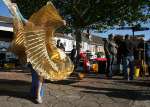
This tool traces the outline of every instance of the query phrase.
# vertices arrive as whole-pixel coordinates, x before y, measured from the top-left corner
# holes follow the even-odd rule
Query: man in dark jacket
[[[73,49],[71,51],[70,57],[76,68],[76,64],[77,54],[77,50],[75,45],[73,45]]]
[[[125,39],[123,42],[123,53],[122,51],[123,57],[123,68],[124,78],[130,80],[134,79],[133,78],[134,70],[134,47],[135,47],[133,43],[130,39],[129,35],[127,35],[126,34]],[[128,70],[129,67],[129,71]],[[128,74],[129,73],[129,76]]]

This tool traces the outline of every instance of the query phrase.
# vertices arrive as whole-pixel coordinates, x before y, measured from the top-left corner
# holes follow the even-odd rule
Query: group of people
[[[112,69],[114,68],[113,66],[117,64],[117,65],[121,65],[121,69],[123,74],[124,79],[133,80],[134,78],[135,65],[141,69],[143,62],[141,61],[144,61],[144,40],[141,39],[141,42],[139,38],[138,43],[135,43],[135,41],[133,41],[129,35],[124,35],[126,36],[121,39],[118,40],[118,42],[112,34],[110,34],[109,36],[108,34],[108,39],[106,39],[104,45],[105,55],[107,59],[105,72],[107,77],[110,78],[117,72]],[[78,64],[77,63],[77,50],[75,45],[73,45],[73,49],[72,49],[70,54],[70,58],[75,66],[75,69]],[[146,57],[150,56],[148,55],[150,54],[145,54]],[[57,41],[58,45],[60,42],[61,41]],[[146,45],[149,49],[150,47],[149,45],[149,47]],[[147,53],[150,51],[145,51]],[[143,49],[141,52],[140,49]],[[87,62],[89,61],[84,60]],[[148,72],[150,70],[149,68]],[[81,54],[80,56],[82,56]],[[140,55],[140,59],[139,57]],[[146,59],[148,59],[147,57]],[[138,61],[138,65],[137,63]],[[84,64],[83,65],[84,67]],[[149,73],[150,75],[150,72]]]
[[[63,44],[60,39],[58,39],[56,45],[56,47],[64,51],[65,51],[65,48]]]
[[[140,42],[138,46],[137,46],[135,45],[133,41],[130,37],[129,35],[125,35],[125,38],[124,38],[120,41],[117,43],[114,39],[114,37],[111,33],[108,37],[107,41],[106,39],[105,42],[104,47],[106,56],[108,60],[107,61],[106,73],[107,77],[112,78],[112,77],[114,73],[112,67],[113,69],[114,62],[117,62],[117,64],[121,64],[123,69],[122,68],[124,78],[129,80],[133,80],[134,76],[134,69],[136,65],[135,56],[136,58],[135,53],[137,54],[138,52],[135,51],[139,51],[140,48],[142,48],[143,49],[142,52],[141,57],[139,62],[138,60],[139,65],[141,66],[142,62],[141,62],[143,57],[144,57],[144,47],[143,43],[144,45],[144,40]],[[141,47],[139,47],[140,46],[141,44]],[[143,60],[144,62],[144,59]]]

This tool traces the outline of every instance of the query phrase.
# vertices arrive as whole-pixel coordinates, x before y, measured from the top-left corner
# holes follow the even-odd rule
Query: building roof
[[[4,16],[0,16],[0,22],[12,24],[13,22],[13,18],[8,17]]]
[[[104,43],[103,38],[102,38],[98,36],[93,35],[92,34],[91,39],[92,44],[103,45]]]
[[[90,42],[89,34],[87,33],[82,33],[81,36],[83,42],[91,43]]]
[[[99,36],[94,35],[90,35],[90,34],[84,32],[84,33],[81,34],[82,41],[85,42],[95,45],[100,45],[104,44],[103,38]],[[75,35],[72,36],[75,38]]]
[[[8,17],[2,16],[0,16],[0,30],[2,31],[6,31],[13,32],[13,19]]]
[[[59,33],[55,33],[55,37],[65,38],[70,40],[74,40],[74,38],[70,35],[69,34],[67,35],[68,34]]]

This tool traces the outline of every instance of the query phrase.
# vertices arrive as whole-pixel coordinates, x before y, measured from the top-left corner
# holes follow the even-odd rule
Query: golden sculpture
[[[45,79],[54,80],[62,80],[67,78],[73,71],[74,66],[73,65],[70,59],[62,50],[58,49],[53,41],[54,41],[54,34],[56,29],[64,25],[65,21],[61,18],[56,9],[51,2],[41,8],[38,12],[34,13],[28,21],[24,24],[21,19],[20,15],[18,13],[16,8],[13,8],[7,3],[14,17],[14,30],[15,36],[12,43],[11,48],[12,51],[16,53],[23,63],[28,62],[30,62],[35,70],[39,75]],[[10,0],[5,0],[8,1]]]

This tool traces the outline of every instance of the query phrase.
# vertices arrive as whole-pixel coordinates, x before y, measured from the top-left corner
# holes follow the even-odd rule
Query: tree
[[[58,8],[60,12],[64,17],[68,24],[68,28],[69,28],[75,31],[76,35],[77,44],[77,48],[79,51],[79,45],[81,41],[81,31],[84,29],[98,29],[100,30],[105,29],[114,25],[123,25],[126,23],[133,25],[131,24],[137,23],[140,21],[146,21],[150,16],[149,11],[150,13],[150,1],[148,0],[52,0],[52,1],[57,8]],[[44,5],[45,5],[48,0],[25,0],[27,1],[21,0],[16,0],[17,3],[22,12],[25,17],[29,18],[30,15]]]

